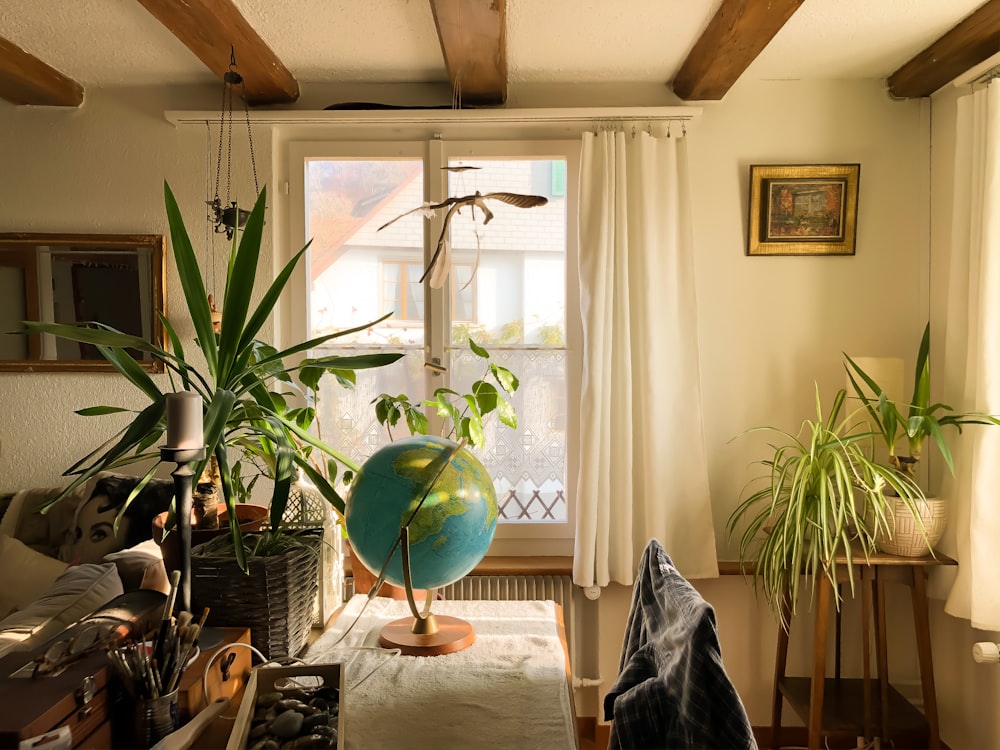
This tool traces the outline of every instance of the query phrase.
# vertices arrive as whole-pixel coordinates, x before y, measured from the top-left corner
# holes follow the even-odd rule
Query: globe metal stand
[[[414,596],[410,566],[409,529],[408,524],[401,529],[399,543],[402,553],[405,590],[412,617],[399,618],[386,624],[381,631],[379,642],[382,647],[399,649],[402,654],[413,656],[434,656],[452,653],[465,649],[475,641],[475,633],[472,624],[460,618],[449,616],[437,616],[430,612],[430,607],[435,595],[435,589],[427,589],[423,612],[418,610]]]

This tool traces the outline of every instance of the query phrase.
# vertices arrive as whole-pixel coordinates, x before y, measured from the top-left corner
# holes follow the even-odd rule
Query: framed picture
[[[751,165],[747,255],[855,255],[859,164],[835,164],[831,165]]]

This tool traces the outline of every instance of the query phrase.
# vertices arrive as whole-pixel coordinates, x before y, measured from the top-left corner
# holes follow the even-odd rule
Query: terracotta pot
[[[152,523],[152,537],[160,547],[163,556],[165,568],[168,572],[180,568],[180,548],[179,535],[174,528],[167,534],[164,528],[169,513],[161,513],[155,517]],[[255,532],[260,530],[269,513],[269,509],[263,506],[246,503],[237,503],[235,509],[241,532]],[[225,504],[218,504],[219,529],[208,530],[192,529],[192,549],[198,545],[224,534],[228,534],[228,525],[229,515]]]

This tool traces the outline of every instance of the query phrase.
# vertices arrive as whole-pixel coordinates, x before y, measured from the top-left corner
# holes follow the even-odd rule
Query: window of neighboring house
[[[521,386],[512,398],[519,419],[516,432],[492,417],[486,421],[487,445],[479,455],[495,481],[501,513],[497,539],[510,539],[508,546],[493,544],[496,554],[568,554],[572,552],[573,516],[571,487],[577,470],[572,452],[570,403],[578,403],[578,366],[569,362],[569,342],[579,335],[576,312],[575,261],[575,201],[566,197],[567,163],[575,170],[578,142],[504,142],[443,144],[436,148],[414,141],[413,156],[400,157],[398,143],[389,149],[376,144],[314,144],[291,149],[292,159],[304,164],[301,192],[303,238],[312,238],[307,275],[308,320],[303,335],[314,336],[354,327],[393,311],[393,316],[381,324],[329,342],[318,355],[388,349],[405,353],[404,359],[390,367],[359,372],[355,389],[346,391],[332,377],[323,380],[316,404],[322,438],[360,462],[391,438],[375,418],[372,402],[380,393],[407,393],[413,402],[427,397],[443,385],[464,393],[483,372],[485,364],[466,346],[469,336],[489,350],[493,359],[518,375]],[[439,291],[417,283],[440,238],[442,210],[429,222],[419,210],[392,221],[424,204],[478,192],[539,193],[549,198],[546,206],[523,209],[493,198],[485,201],[493,216],[488,223],[480,210],[463,209],[451,221],[452,266],[448,283]],[[563,539],[570,545],[557,548],[539,546],[546,539]],[[444,375],[424,367],[425,361],[447,365]],[[407,436],[405,425],[399,424],[391,437]],[[443,167],[460,165],[471,169],[447,172]]]
[[[382,260],[381,267],[382,310],[393,310],[395,316],[386,323],[391,325],[395,323],[420,321],[424,320],[424,288],[420,280],[424,270],[423,264],[410,261],[400,261]],[[475,285],[469,283],[472,278],[472,265],[453,263],[452,268],[451,300],[452,320],[471,323],[475,322]]]

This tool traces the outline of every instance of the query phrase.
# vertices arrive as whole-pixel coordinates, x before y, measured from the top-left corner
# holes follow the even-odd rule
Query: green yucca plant
[[[165,430],[166,394],[126,350],[142,350],[164,364],[172,389],[198,392],[204,402],[204,434],[208,455],[217,459],[236,558],[245,570],[246,560],[235,511],[234,468],[230,463],[229,447],[263,462],[274,483],[270,506],[271,529],[279,530],[293,480],[303,471],[339,513],[345,504],[326,477],[336,475],[316,469],[314,451],[356,472],[358,465],[308,431],[316,412],[309,406],[290,409],[285,397],[291,392],[315,389],[321,377],[329,373],[347,386],[354,382],[355,370],[383,366],[400,359],[402,352],[287,361],[330,340],[375,325],[385,317],[351,329],[307,340],[280,351],[256,338],[309,245],[301,249],[276,276],[255,308],[251,307],[251,297],[257,277],[266,203],[266,190],[262,190],[242,232],[235,232],[227,267],[220,333],[215,333],[203,278],[177,203],[169,187],[165,184],[165,202],[173,252],[186,304],[195,332],[194,345],[200,360],[190,358],[169,319],[160,314],[171,347],[167,349],[99,323],[71,325],[26,321],[28,333],[46,333],[95,346],[110,364],[149,399],[149,405],[135,413],[131,423],[64,473],[76,477],[56,502],[98,472],[139,462],[153,461],[128,500],[129,503],[149,481],[160,463],[159,447]],[[77,411],[83,416],[98,416],[132,411],[114,406],[97,406]],[[193,469],[199,477],[207,460]]]
[[[930,327],[929,322],[923,332],[916,362],[912,395],[908,404],[898,404],[888,399],[882,388],[845,352],[845,368],[856,395],[862,402],[873,425],[888,447],[890,464],[911,478],[915,477],[916,467],[922,456],[924,443],[929,437],[936,446],[951,473],[955,474],[952,455],[945,441],[943,427],[953,427],[961,434],[963,424],[1000,424],[1000,420],[987,414],[957,412],[948,404],[930,402],[930,371],[929,367]],[[897,442],[905,440],[908,454],[897,454]],[[861,381],[870,389],[862,388]]]
[[[887,531],[893,499],[885,495],[893,491],[916,514],[915,502],[924,497],[919,487],[906,475],[873,459],[874,434],[865,424],[855,422],[852,416],[840,417],[847,391],[840,389],[828,414],[824,412],[817,387],[815,396],[816,418],[803,421],[796,435],[772,426],[754,428],[746,432],[768,432],[777,435],[782,442],[773,445],[773,457],[757,462],[768,469],[765,474],[748,484],[745,492],[750,491],[729,517],[726,530],[731,538],[740,530],[739,559],[743,570],[753,569],[754,586],[787,628],[789,615],[795,612],[801,595],[803,576],[810,581],[810,600],[822,575],[836,587],[839,565],[845,566],[852,593],[855,573],[851,552],[867,557],[875,550],[876,538]]]

